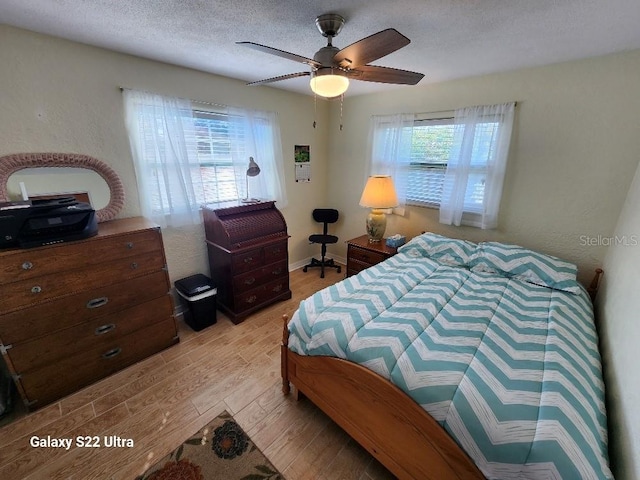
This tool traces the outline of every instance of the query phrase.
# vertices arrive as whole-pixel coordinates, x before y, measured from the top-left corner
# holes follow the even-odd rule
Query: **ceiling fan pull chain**
[[[344,130],[343,129],[343,110],[344,92],[340,97],[340,131]]]
[[[314,114],[313,127],[315,130],[316,126],[317,106],[317,96],[315,92],[314,93]]]

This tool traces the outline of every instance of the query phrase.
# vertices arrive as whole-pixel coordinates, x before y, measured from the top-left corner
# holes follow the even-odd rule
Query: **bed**
[[[590,295],[576,280],[577,267],[565,261],[516,246],[493,242],[474,243],[427,233],[412,239],[391,258],[323,290],[302,301],[290,321],[284,316],[282,355],[283,392],[309,398],[400,479],[580,479],[612,479],[607,456],[607,435],[601,363]],[[596,287],[598,273],[591,286]]]

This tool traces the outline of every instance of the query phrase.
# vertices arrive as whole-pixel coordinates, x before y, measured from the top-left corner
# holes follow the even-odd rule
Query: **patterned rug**
[[[212,422],[189,438],[173,452],[159,461],[136,480],[263,480],[283,480],[284,478],[266,458],[234,420],[230,414],[225,411]]]

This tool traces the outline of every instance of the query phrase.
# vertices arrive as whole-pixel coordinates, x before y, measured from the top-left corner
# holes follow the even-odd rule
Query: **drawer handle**
[[[33,268],[33,264],[31,262],[27,261],[25,261],[21,266],[23,270],[29,270]]]
[[[246,303],[250,304],[254,303],[257,299],[257,296],[253,295],[249,296],[251,297],[246,298]]]
[[[245,264],[247,264],[253,262],[253,257],[248,257],[243,260]]]
[[[91,300],[87,302],[86,307],[90,309],[97,308],[105,305],[108,301],[108,297],[100,297]]]
[[[102,358],[105,359],[109,359],[114,357],[120,354],[122,350],[120,347],[116,347],[102,354]]]
[[[283,287],[282,284],[278,284],[272,288],[272,291],[275,293],[277,293],[281,291]]]
[[[31,288],[31,292],[34,294],[36,294],[41,293],[42,289],[40,286],[34,286]]]
[[[244,285],[252,285],[257,280],[253,277],[249,278],[247,278],[244,283],[246,284]]]
[[[278,269],[272,271],[272,275],[280,275],[282,272],[282,268],[278,268]]]
[[[138,268],[138,264],[136,262],[132,262],[131,265],[131,269],[135,269],[134,270]]]
[[[115,329],[117,325],[113,324],[107,324],[97,327],[94,333],[97,336],[105,334]]]
[[[126,244],[126,248],[128,249],[132,249],[134,246],[133,242],[127,242]]]

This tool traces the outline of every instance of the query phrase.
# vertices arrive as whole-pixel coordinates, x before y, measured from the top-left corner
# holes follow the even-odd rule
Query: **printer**
[[[87,203],[77,201],[74,197],[63,197],[61,198],[20,202],[8,202],[0,203],[0,248],[11,248],[15,247],[28,248],[82,239],[96,235],[98,231],[97,220],[94,209]]]

